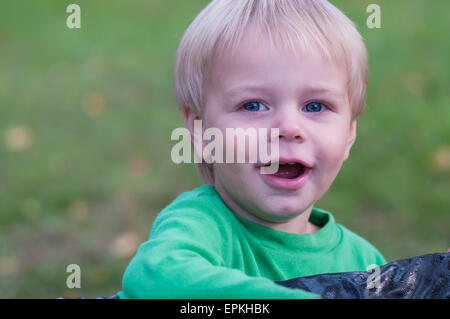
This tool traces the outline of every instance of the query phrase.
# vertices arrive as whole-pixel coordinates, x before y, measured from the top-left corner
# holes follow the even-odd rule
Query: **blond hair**
[[[345,64],[348,74],[348,97],[352,112],[352,117],[356,118],[361,115],[365,107],[366,88],[368,83],[368,61],[367,52],[361,36],[352,21],[333,5],[326,0],[212,0],[197,16],[185,32],[178,48],[175,61],[175,88],[180,109],[189,108],[198,114],[202,114],[203,104],[203,89],[214,55],[236,49],[244,32],[250,24],[261,34],[267,35],[272,45],[279,46],[294,51],[299,48],[305,52],[313,48],[319,51],[327,60],[334,60],[341,59]],[[212,164],[202,163],[196,165],[205,183],[214,184]]]

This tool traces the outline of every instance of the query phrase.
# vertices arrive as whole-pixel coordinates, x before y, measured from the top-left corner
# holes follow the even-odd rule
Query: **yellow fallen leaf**
[[[70,218],[74,220],[80,221],[85,220],[88,216],[89,208],[87,203],[86,202],[81,200],[77,200],[69,205],[67,209],[67,212]]]
[[[449,172],[450,170],[450,145],[442,145],[437,148],[434,154],[434,165],[437,170],[441,172],[445,171]]]
[[[97,117],[103,115],[106,111],[106,102],[105,97],[101,94],[96,92],[92,92],[87,95],[83,98],[82,104],[84,112],[88,115],[92,117]]]
[[[7,256],[3,256],[1,257],[0,258],[0,275],[9,276],[18,274],[19,270],[19,262],[15,258]]]
[[[112,244],[111,249],[111,253],[118,258],[128,258],[132,256],[136,251],[140,243],[139,236],[135,233],[130,231],[124,233],[115,239]]]
[[[147,174],[149,170],[149,162],[145,157],[141,156],[134,156],[129,160],[128,164],[128,168],[129,174],[133,177],[141,177]]]
[[[15,125],[6,131],[5,136],[5,142],[7,146],[12,150],[17,151],[23,151],[31,147],[33,140],[31,131],[27,127],[19,125]]]

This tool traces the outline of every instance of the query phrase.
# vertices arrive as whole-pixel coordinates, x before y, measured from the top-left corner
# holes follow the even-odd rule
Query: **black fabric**
[[[374,269],[364,272],[352,272],[324,274],[297,278],[279,282],[276,283],[286,287],[303,289],[307,291],[321,295],[324,299],[377,299],[381,298],[390,299],[396,298],[401,299],[450,299],[450,283],[449,276],[450,264],[449,253],[436,253],[402,260],[394,261],[382,266],[378,270]]]

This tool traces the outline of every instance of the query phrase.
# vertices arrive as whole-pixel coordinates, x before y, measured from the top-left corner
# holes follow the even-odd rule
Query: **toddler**
[[[357,119],[364,109],[368,72],[367,52],[361,37],[354,25],[346,16],[326,0],[213,0],[196,18],[185,32],[176,55],[175,68],[176,93],[186,126],[194,137],[194,121],[201,121],[203,129],[217,128],[225,134],[227,128],[279,129],[276,138],[279,156],[269,162],[241,163],[202,162],[197,165],[204,182],[203,186],[181,194],[160,212],[155,220],[148,240],[141,245],[125,272],[119,298],[314,298],[320,296],[298,289],[291,289],[274,283],[297,277],[336,272],[365,271],[369,265],[387,263],[379,251],[364,239],[338,223],[330,212],[314,207],[315,203],[326,193],[347,158],[355,141]],[[260,169],[275,162],[279,168],[274,174],[263,174]]]

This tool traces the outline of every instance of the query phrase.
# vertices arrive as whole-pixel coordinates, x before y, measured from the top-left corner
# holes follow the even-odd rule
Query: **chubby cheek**
[[[318,176],[321,182],[327,184],[323,186],[328,188],[337,175],[342,165],[345,158],[346,145],[347,136],[344,134],[327,134],[321,136],[320,141],[315,141],[316,149],[316,153],[315,155],[317,168],[320,173]]]
[[[222,146],[221,150],[222,158],[224,163],[247,163],[256,164],[260,159],[260,152],[264,158],[276,151],[275,147],[269,142],[269,130],[251,126],[237,125],[233,122],[231,123],[225,122],[217,123],[216,121],[212,127],[220,129],[222,142],[218,144]],[[212,141],[203,141],[204,147]]]
[[[237,185],[241,185],[238,187],[243,187],[248,182],[252,179],[253,172],[251,171],[254,170],[253,164],[235,163],[214,163],[214,169],[215,175],[218,179],[224,186],[234,187]]]
[[[225,163],[221,164],[214,164],[215,185],[219,192],[224,191],[229,199],[230,200],[242,207],[248,208],[247,205],[253,202],[258,202],[261,195],[259,191],[261,187],[256,175],[252,170],[254,169],[252,164],[230,164]]]

